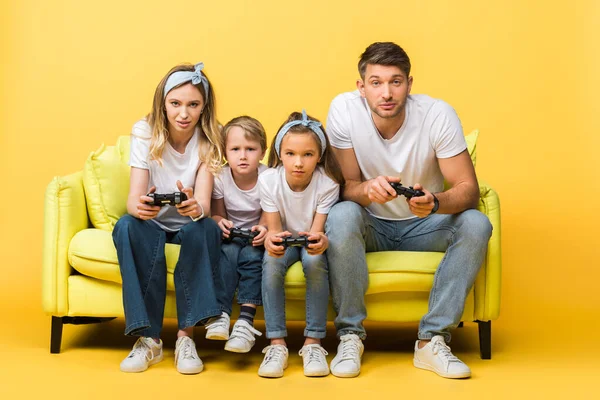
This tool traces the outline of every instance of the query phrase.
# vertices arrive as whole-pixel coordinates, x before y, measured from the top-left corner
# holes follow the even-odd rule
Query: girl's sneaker
[[[161,339],[159,343],[157,343],[151,338],[147,337],[139,337],[135,343],[132,350],[126,358],[120,363],[120,370],[123,372],[128,372],[132,373],[145,371],[148,367],[157,363],[163,360],[163,344]]]
[[[255,344],[255,335],[262,336],[262,333],[257,330],[245,320],[239,318],[234,325],[230,336],[225,346],[225,350],[238,353],[248,353]]]
[[[286,346],[278,344],[268,346],[261,351],[266,354],[263,361],[261,364],[258,372],[259,376],[264,377],[277,378],[283,376],[284,369],[286,369],[288,365],[288,350]]]
[[[181,336],[176,340],[175,355],[175,364],[177,371],[183,374],[195,374],[200,373],[203,369],[203,364],[197,353],[194,341],[189,336]]]
[[[229,338],[230,317],[226,312],[222,312],[221,316],[212,318],[206,323],[205,328],[207,330],[206,335],[206,339],[215,340],[228,340]]]
[[[316,377],[327,376],[330,372],[326,358],[327,352],[321,345],[317,344],[304,345],[298,354],[303,357],[304,375],[308,377]]]

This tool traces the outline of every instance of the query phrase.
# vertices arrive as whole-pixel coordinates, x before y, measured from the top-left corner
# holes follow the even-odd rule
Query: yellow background
[[[41,313],[41,245],[44,189],[53,176],[81,170],[88,154],[102,143],[113,144],[119,135],[128,134],[133,123],[149,111],[156,84],[176,63],[204,61],[218,98],[218,113],[221,123],[243,113],[261,120],[271,136],[290,111],[304,109],[324,121],[333,96],[355,88],[357,56],[373,41],[393,41],[404,47],[413,61],[414,91],[444,99],[457,110],[466,132],[480,128],[477,174],[499,192],[502,207],[503,281],[501,316],[493,325],[494,360],[482,364],[477,359],[476,327],[464,328],[472,340],[463,344],[475,371],[489,375],[478,381],[483,389],[509,381],[536,394],[537,386],[555,394],[562,377],[564,392],[584,390],[597,366],[598,351],[600,256],[598,241],[600,182],[598,153],[600,146],[600,2],[594,0],[565,2],[529,1],[317,1],[290,2],[282,1],[39,1],[3,1],[0,10],[1,49],[0,164],[2,193],[0,302],[2,313],[0,349],[10,357],[0,361],[0,368],[13,374],[0,376],[13,382],[0,390],[25,390],[30,379],[19,373],[40,372],[37,368],[65,368],[61,363],[78,363],[76,353],[96,344],[94,340],[76,341],[78,349],[56,356],[48,355],[49,319]],[[125,388],[132,382],[118,374],[117,364],[131,344],[125,340],[119,351],[90,355],[111,354],[111,361],[88,372],[118,379]],[[385,360],[370,359],[371,377],[378,377],[377,384],[398,391],[393,371],[385,378],[382,365],[395,362],[391,352]],[[402,343],[398,376],[415,374],[410,364],[411,332]],[[336,393],[364,393],[352,383],[334,381]],[[66,328],[64,341],[101,328]],[[452,386],[451,393],[461,393],[468,386]],[[247,375],[247,384],[258,383],[253,374]],[[392,340],[385,352],[400,348]],[[109,334],[120,335],[119,323]]]

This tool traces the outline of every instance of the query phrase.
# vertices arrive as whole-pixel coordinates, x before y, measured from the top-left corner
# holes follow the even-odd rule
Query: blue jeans
[[[331,209],[326,222],[326,231],[330,244],[327,254],[329,263],[333,302],[337,316],[335,322],[338,336],[353,332],[364,340],[366,333],[362,323],[367,316],[364,298],[368,285],[368,273],[365,252],[388,251],[421,251],[446,252],[436,271],[429,299],[428,313],[420,320],[418,339],[430,339],[436,335],[442,335],[448,343],[452,339],[448,329],[458,326],[464,309],[464,303],[484,259],[492,229],[491,223],[485,215],[476,210],[469,210],[456,214],[435,214],[425,218],[417,218],[401,221],[392,221],[375,218],[357,203],[346,201],[337,204]]]
[[[317,255],[311,255],[302,247],[289,247],[281,258],[270,257],[266,251],[263,261],[262,292],[266,329],[266,337],[270,339],[287,337],[285,310],[285,296],[284,281],[288,268],[297,261],[301,260],[306,283],[306,327],[304,331],[304,337],[320,339],[326,336],[327,313],[329,296],[329,285],[327,261],[325,254]]]
[[[117,252],[123,284],[123,301],[126,323],[125,334],[158,338],[162,329],[166,294],[166,281],[167,273],[165,253],[165,243],[181,244],[179,258],[174,271],[174,278],[178,324],[179,329],[192,327],[211,317],[220,315],[221,311],[216,298],[213,279],[213,265],[218,264],[221,241],[221,232],[216,223],[210,218],[205,218],[195,222],[191,221],[176,232],[166,232],[153,222],[139,219],[127,214],[119,219],[113,230],[113,239]]]
[[[231,243],[223,243],[221,246],[221,254],[218,268],[215,272],[215,286],[217,293],[218,302],[222,309],[231,316],[233,298],[236,288],[238,289],[237,300],[238,304],[247,304],[262,305],[261,285],[262,273],[262,263],[264,250],[263,246],[256,247],[239,238],[234,238]]]

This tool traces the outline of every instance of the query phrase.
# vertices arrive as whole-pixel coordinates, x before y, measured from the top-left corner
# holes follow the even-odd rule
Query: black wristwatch
[[[437,212],[439,208],[439,201],[437,197],[432,193],[432,195],[434,199],[434,206],[429,215],[431,215]]]

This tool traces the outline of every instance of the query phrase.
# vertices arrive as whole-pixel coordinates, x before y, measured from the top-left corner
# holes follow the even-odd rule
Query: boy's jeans
[[[213,265],[218,264],[221,241],[221,231],[212,219],[206,218],[186,224],[178,232],[166,232],[153,222],[141,220],[127,214],[119,219],[113,231],[113,239],[117,252],[123,284],[123,301],[126,323],[125,335],[131,335],[158,338],[162,329],[166,294],[166,281],[167,273],[165,253],[165,243],[181,244],[179,258],[174,271],[174,278],[178,323],[179,330],[191,327],[211,317],[220,315],[221,311],[217,302],[213,280]]]
[[[326,334],[327,315],[329,295],[329,286],[327,260],[325,254],[317,255],[309,255],[304,247],[288,247],[285,252],[284,256],[280,258],[271,257],[265,252],[263,263],[262,290],[264,311],[266,326],[266,337],[270,339],[275,338],[282,338],[287,336],[285,311],[285,298],[284,281],[288,268],[297,261],[301,260],[306,282],[306,327],[303,336],[314,338],[324,338]]]
[[[365,252],[386,251],[392,250],[446,252],[436,271],[429,299],[429,310],[420,322],[418,339],[428,339],[441,334],[448,343],[452,339],[448,329],[457,326],[462,315],[466,298],[483,261],[492,229],[488,217],[476,210],[469,210],[453,215],[435,214],[428,217],[399,221],[392,221],[375,218],[357,203],[346,201],[337,204],[331,209],[326,222],[326,232],[330,243],[327,255],[329,263],[333,302],[337,316],[335,322],[338,336],[353,332],[363,339],[367,337],[362,323],[366,316],[364,297],[368,286],[368,274]]]

